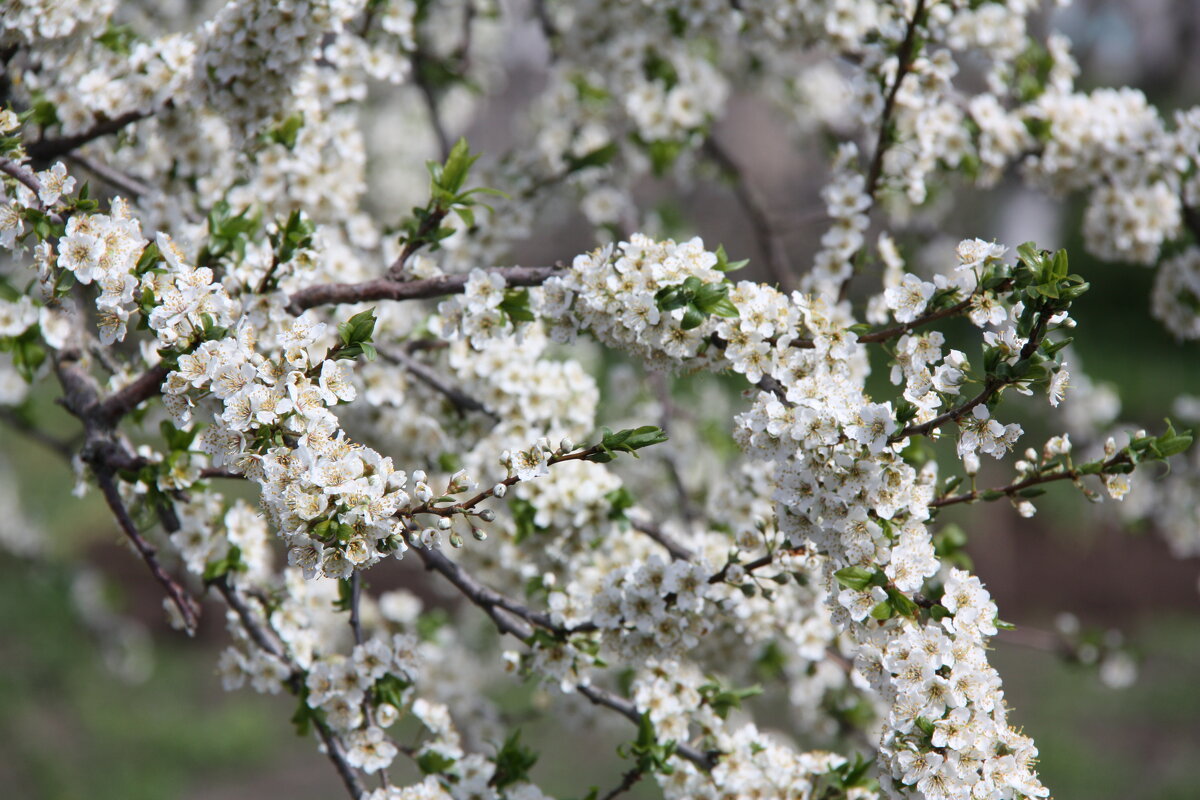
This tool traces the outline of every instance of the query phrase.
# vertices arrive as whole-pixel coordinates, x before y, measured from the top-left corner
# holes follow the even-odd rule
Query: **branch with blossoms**
[[[1190,432],[1141,433],[1080,464],[1063,435],[1018,459],[1009,484],[978,488],[979,452],[1004,459],[1025,432],[999,417],[1015,393],[1042,389],[1056,408],[1068,385],[1070,311],[1087,287],[1059,254],[968,239],[929,275],[907,268],[900,247],[939,259],[936,237],[959,184],[987,185],[1021,163],[1021,179],[1086,195],[1084,248],[1158,268],[1153,304],[1174,333],[1199,338],[1200,252],[1187,237],[1200,141],[1200,111],[1167,122],[1135,92],[1076,91],[1070,51],[1016,4],[857,1],[825,15],[783,5],[691,4],[683,13],[632,3],[506,5],[236,0],[201,18],[110,24],[111,2],[48,17],[34,0],[5,17],[5,77],[12,105],[0,115],[0,311],[0,420],[89,469],[120,529],[161,585],[172,621],[196,626],[195,590],[211,586],[226,604],[230,644],[217,663],[224,686],[293,695],[297,730],[315,737],[355,800],[543,800],[528,776],[538,756],[513,733],[488,756],[466,752],[457,722],[502,719],[485,683],[513,670],[634,723],[606,800],[654,779],[668,800],[715,795],[870,800],[885,793],[945,797],[1042,798],[1033,741],[1022,734],[989,658],[999,612],[940,509],[1007,498],[1024,514],[1047,485],[1069,479],[1091,499],[1090,474],[1117,500],[1131,490],[1131,470],[1184,452]],[[789,142],[819,131],[830,178],[820,195],[829,224],[807,274],[792,276],[778,216],[747,181],[751,160],[727,122],[730,98],[752,92],[783,102]],[[633,232],[688,229],[669,203],[651,213],[643,188],[682,188],[705,157],[727,176],[778,287],[741,278],[724,248]],[[476,152],[446,136],[447,126],[471,128],[467,108],[497,92],[515,40],[540,27],[552,51],[514,143],[480,184]],[[372,593],[365,570],[387,571],[406,554],[457,593],[464,624],[473,605],[522,646],[492,663],[408,588]],[[603,245],[550,266],[502,267],[526,246],[551,247],[547,226],[560,217],[586,221]],[[37,383],[49,375],[82,436],[33,428]],[[927,442],[953,424],[969,488],[939,477]],[[878,292],[850,300],[845,288],[872,251],[884,267]],[[670,390],[698,373],[718,374],[686,415]],[[973,365],[955,346],[959,316],[980,330],[983,356]],[[403,752],[425,776],[416,786],[393,787],[388,769]],[[624,460],[670,435],[675,446],[666,466]],[[119,197],[94,199],[67,166],[83,166]],[[772,734],[756,723],[758,681],[769,682]],[[388,730],[403,717],[421,729],[417,743],[401,745]],[[396,126],[429,113],[435,144]],[[617,415],[660,425],[592,432]],[[894,388],[867,383],[879,354]],[[500,455],[503,473],[477,484]]]

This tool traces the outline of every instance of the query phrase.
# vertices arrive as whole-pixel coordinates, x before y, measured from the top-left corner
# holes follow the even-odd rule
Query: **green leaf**
[[[596,168],[605,166],[611,162],[620,151],[616,142],[610,142],[581,156],[568,156],[566,162],[567,172],[575,172],[590,168]]]
[[[715,254],[717,257],[717,263],[714,268],[722,272],[731,272],[741,269],[749,263],[748,259],[732,262],[729,261],[725,250],[722,243],[716,249]]]
[[[864,591],[872,582],[875,578],[876,573],[863,567],[851,566],[836,571],[834,575],[839,584],[847,588],[857,591]]]
[[[434,186],[452,195],[457,194],[465,182],[471,167],[481,154],[471,154],[466,138],[460,138],[451,149],[444,164],[435,171],[431,168],[434,179]]]
[[[527,780],[529,771],[536,763],[539,757],[536,752],[520,743],[520,730],[518,729],[507,738],[495,757],[495,771],[489,783],[498,790],[502,790],[508,786]]]
[[[509,506],[515,525],[514,544],[519,544],[532,535],[545,529],[537,525],[534,520],[538,510],[530,501],[515,496],[509,500]]]
[[[895,612],[892,603],[888,600],[884,600],[875,605],[870,612],[871,617],[878,620],[886,620],[892,617]]]
[[[530,296],[528,290],[524,288],[510,288],[505,290],[505,297],[498,307],[502,313],[506,315],[515,326],[517,322],[531,322],[536,319],[530,307]]]
[[[125,56],[131,55],[132,45],[137,42],[139,38],[130,25],[113,25],[110,21],[104,31],[94,38],[100,45],[114,53]]]
[[[444,773],[455,765],[456,760],[446,756],[436,751],[430,750],[420,755],[415,761],[423,774],[428,775],[439,774]]]
[[[263,133],[261,138],[266,143],[279,143],[289,150],[293,150],[297,140],[298,134],[304,123],[303,113],[297,112],[273,126]]]
[[[244,572],[247,568],[241,557],[241,548],[236,545],[231,545],[225,555],[221,558],[208,563],[205,567],[202,578],[207,583],[217,580],[231,572]]]
[[[714,315],[724,317],[738,317],[739,313],[737,308],[728,297],[728,291],[730,287],[728,283],[716,283],[703,286],[696,294],[693,302],[696,308],[705,315]]]
[[[706,315],[694,306],[690,305],[686,308],[680,327],[684,330],[691,330],[700,326],[706,320]]]
[[[416,631],[419,638],[423,641],[432,641],[437,636],[438,632],[450,622],[449,614],[443,609],[439,608],[434,608],[419,615],[416,624]]]
[[[347,348],[371,341],[376,321],[375,311],[373,307],[352,316],[348,321],[338,325],[339,335],[343,345]]]
[[[915,602],[904,593],[890,586],[887,590],[890,605],[894,609],[896,613],[909,618],[916,618],[919,613],[919,608]]]
[[[409,682],[391,673],[387,673],[376,681],[372,688],[376,704],[388,703],[398,708],[404,707],[404,692],[411,686]]]
[[[627,529],[630,522],[625,512],[635,504],[634,498],[625,485],[604,494],[610,505],[608,519],[616,521],[621,524],[622,529]]]

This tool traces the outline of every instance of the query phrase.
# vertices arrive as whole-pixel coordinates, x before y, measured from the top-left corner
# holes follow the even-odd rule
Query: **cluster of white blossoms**
[[[67,8],[61,0],[5,0],[0,17],[0,40],[6,45],[16,41],[25,44],[41,44],[46,40],[63,39],[83,31],[89,32],[108,21],[116,9],[117,0],[79,0],[71,2]]]
[[[542,286],[540,315],[553,323],[548,331],[552,339],[562,342],[573,340],[577,331],[583,328],[607,345],[631,351],[653,365],[661,367],[674,362],[694,359],[710,347],[709,337],[717,330],[718,319],[712,317],[689,329],[680,324],[688,311],[683,307],[662,311],[656,297],[661,291],[683,286],[689,278],[708,285],[725,283],[725,275],[717,269],[718,255],[706,250],[698,237],[679,244],[673,241],[658,242],[637,233],[615,250],[609,246],[575,258],[568,273],[550,279]]]
[[[295,80],[305,65],[312,61],[323,35],[332,30],[336,15],[330,0],[271,2],[261,0],[227,3],[205,27],[204,40],[197,57],[196,76],[202,87],[205,100],[228,119],[236,135],[244,136],[256,134],[264,125],[275,121],[286,108]]]
[[[1102,257],[1158,266],[1152,309],[1179,338],[1200,339],[1200,259],[1185,230],[1200,201],[1200,109],[1165,118],[1136,90],[1077,91],[1068,42],[1029,24],[1033,1],[819,0],[739,4],[708,0],[504,4],[466,0],[232,0],[221,5],[91,2],[18,1],[0,5],[0,36],[12,109],[0,109],[0,405],[36,419],[29,397],[40,379],[57,379],[86,433],[75,468],[99,482],[119,521],[167,588],[177,622],[192,627],[176,590],[221,594],[232,642],[218,664],[226,687],[295,695],[297,726],[313,731],[356,800],[542,800],[527,753],[490,698],[513,669],[536,680],[532,708],[638,728],[633,779],[652,776],[669,799],[751,797],[1019,800],[1043,796],[1033,743],[1010,725],[1003,689],[987,658],[999,613],[982,583],[947,552],[937,514],[943,505],[1001,498],[1032,515],[1026,486],[1096,473],[1110,496],[1165,520],[1177,553],[1195,553],[1195,465],[1172,482],[1178,503],[1141,499],[1128,474],[1150,437],[1110,438],[1115,401],[1081,374],[1062,415],[1078,447],[1063,436],[1016,461],[1016,481],[990,494],[976,486],[982,454],[1004,459],[1025,433],[1001,414],[1000,401],[1040,388],[1057,409],[1079,360],[1059,337],[1080,287],[1057,256],[980,239],[937,241],[959,186],[990,187],[1014,173],[1053,194],[1084,193],[1084,245]],[[808,270],[772,285],[729,277],[741,264],[685,235],[673,208],[646,209],[648,177],[686,187],[715,168],[733,181],[767,253],[784,213],[757,196],[724,123],[733,96],[754,93],[773,101],[830,168],[810,199],[827,217]],[[485,211],[442,186],[450,158],[437,158],[516,71],[533,66],[546,78],[506,155],[471,175],[506,193]],[[603,245],[559,268],[495,270],[549,224],[577,209]],[[372,593],[361,572],[418,558],[438,585],[475,605],[424,607],[413,591]],[[958,459],[938,465],[909,444],[953,435]],[[883,348],[891,385],[867,392],[872,347]],[[779,709],[768,733],[747,686],[760,683]],[[409,787],[391,786],[388,771],[403,756],[425,776]],[[671,391],[679,375],[713,384],[684,402]],[[505,653],[473,626],[491,623],[520,646]],[[638,434],[657,444],[633,464],[622,444]],[[909,268],[904,258],[926,243],[936,269]],[[239,480],[256,492],[257,507],[222,488]],[[879,290],[861,288],[880,262]],[[964,316],[976,330],[942,327]]]

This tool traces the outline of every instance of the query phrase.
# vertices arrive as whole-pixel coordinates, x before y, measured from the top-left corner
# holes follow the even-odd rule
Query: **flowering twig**
[[[917,0],[915,10],[909,23],[898,53],[895,79],[886,98],[881,115],[874,153],[869,166],[866,182],[866,192],[873,200],[881,177],[884,157],[888,148],[891,122],[891,117],[894,111],[897,96],[904,79],[909,72],[916,54],[916,32],[924,13],[925,0]]]
[[[1012,498],[1023,490],[1042,484],[1063,480],[1077,481],[1089,474],[1103,475],[1108,473],[1113,467],[1135,463],[1126,451],[1121,451],[1102,463],[1098,470],[1086,473],[1076,469],[1064,466],[1062,470],[1041,473],[997,488],[982,490],[974,490],[956,495],[946,494],[929,503],[929,508],[939,508],[962,503],[972,503],[979,500],[992,501],[1005,497]]]
[[[641,715],[634,703],[611,693],[592,684],[580,684],[576,690],[594,704],[609,708],[624,716],[635,724],[640,724]],[[715,766],[720,755],[718,751],[702,752],[688,744],[676,743],[675,754],[686,759],[704,771],[711,771]]]
[[[83,167],[117,190],[135,199],[142,198],[156,194],[158,190],[137,178],[117,169],[98,159],[72,152],[64,156],[69,160]]]
[[[990,376],[986,380],[983,388],[976,396],[924,423],[908,426],[888,438],[889,445],[911,436],[926,435],[949,422],[959,420],[978,406],[987,402],[998,392],[1007,386],[1019,381],[1021,377],[1001,378]],[[1050,316],[1048,312],[1042,311],[1018,357],[1018,361],[1025,361],[1036,351],[1045,335]]]
[[[284,683],[292,694],[299,695],[303,687],[303,673],[287,655],[286,651],[278,642],[279,637],[268,622],[260,622],[235,586],[224,575],[212,583],[222,595],[231,609],[233,609],[246,633],[257,646],[280,661],[291,671]],[[351,797],[357,800],[366,796],[367,792],[356,769],[348,762],[343,743],[329,725],[318,717],[313,717],[312,722],[329,758]]]
[[[635,766],[629,770],[623,775],[620,783],[601,798],[601,800],[612,800],[622,794],[631,789],[644,775],[644,770],[639,766]]]
[[[694,557],[692,551],[678,542],[660,527],[651,521],[635,515],[629,517],[631,526],[636,530],[646,535],[665,548],[674,560],[688,561]]]

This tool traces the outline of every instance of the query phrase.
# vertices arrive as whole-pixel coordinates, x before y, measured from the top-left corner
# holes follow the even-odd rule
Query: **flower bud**
[[[485,522],[493,522],[495,519],[495,512],[491,509],[483,509],[478,514],[479,518]]]
[[[485,541],[487,538],[487,533],[481,529],[476,527],[472,527],[471,530],[473,537],[478,541]]]
[[[449,540],[452,547],[456,549],[461,548],[464,543],[462,536],[457,531],[450,533]]]
[[[389,703],[381,703],[375,710],[375,715],[376,723],[381,727],[385,728],[389,727],[397,721],[399,713],[395,706]]]
[[[438,519],[436,524],[439,529],[443,531],[451,529],[452,522],[449,517],[442,517]]]
[[[499,498],[503,498],[507,491],[507,484],[503,483],[497,483],[493,488],[492,492],[495,497]]]
[[[564,437],[560,442],[559,447],[561,452],[565,454],[574,450],[574,442],[568,437]]]

